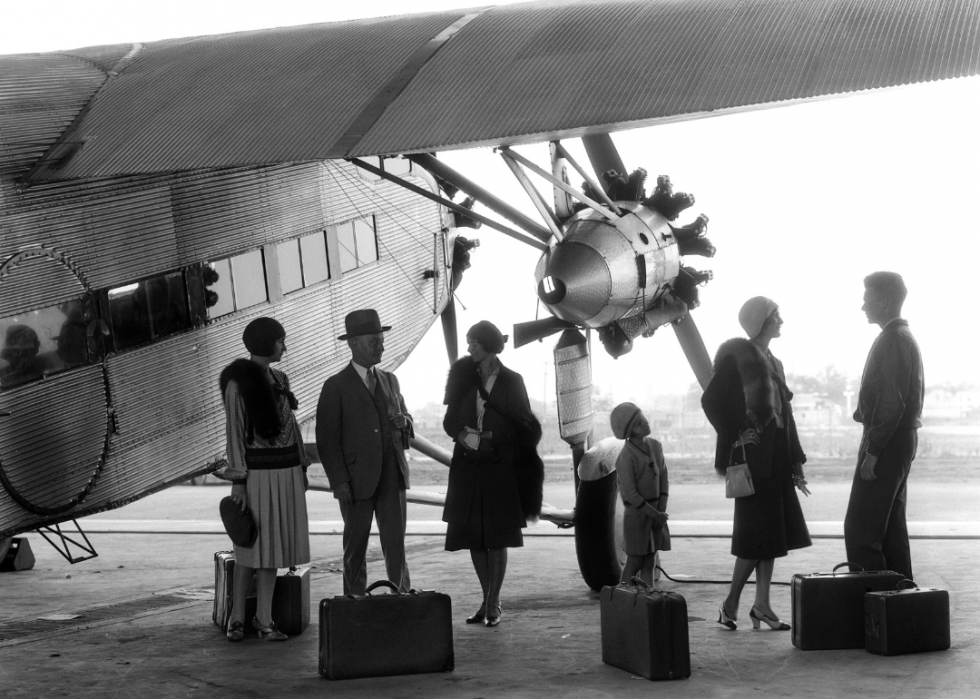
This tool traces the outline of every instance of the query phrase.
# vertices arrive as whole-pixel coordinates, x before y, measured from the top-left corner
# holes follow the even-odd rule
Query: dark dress
[[[515,430],[512,422],[491,408],[485,408],[481,430],[492,433],[493,454],[490,460],[471,458],[462,444],[456,443],[451,463],[443,519],[447,523],[446,550],[479,549],[493,549],[523,546],[522,529],[527,523],[522,511],[518,486],[515,475]],[[463,358],[452,367],[446,393],[447,411],[444,420],[444,431],[455,440],[465,427],[477,428],[477,385],[472,379],[475,366],[470,358]],[[501,407],[511,415],[533,419],[522,376],[501,365],[489,395],[490,402]]]
[[[715,360],[714,376],[702,397],[702,405],[709,420],[718,432],[715,468],[722,474],[730,463],[731,449],[740,431],[753,425],[746,408],[761,399],[753,390],[763,382],[769,383],[768,400],[775,415],[764,424],[759,444],[745,446],[745,454],[755,489],[752,496],[736,498],[731,553],[735,556],[748,559],[770,559],[787,555],[788,551],[812,545],[792,478],[794,462],[805,463],[806,459],[800,444],[790,403],[792,394],[786,385],[781,362],[768,352],[764,353],[746,340],[732,347],[730,341],[722,345]],[[742,371],[751,371],[754,379],[746,390],[742,377]],[[741,343],[755,347],[754,352]],[[761,408],[752,412],[761,415]]]

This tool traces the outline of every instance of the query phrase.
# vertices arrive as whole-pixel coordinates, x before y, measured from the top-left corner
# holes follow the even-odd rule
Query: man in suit
[[[372,521],[376,516],[388,579],[403,592],[409,591],[410,584],[404,545],[406,522],[406,489],[410,487],[408,466],[404,451],[413,433],[413,426],[394,374],[377,368],[384,350],[384,334],[391,326],[382,326],[377,312],[373,308],[350,312],[345,319],[346,333],[337,339],[348,341],[352,361],[341,371],[324,382],[318,402],[316,429],[317,449],[344,521],[344,594],[366,595],[367,573],[365,559]]]
[[[913,579],[906,516],[907,480],[915,456],[924,394],[923,368],[919,348],[900,312],[907,293],[902,276],[891,272],[875,272],[866,278],[863,310],[869,322],[880,326],[882,330],[871,349],[863,373],[854,419],[863,424],[864,430],[844,525],[845,544],[848,561],[858,564],[866,570],[891,570]]]

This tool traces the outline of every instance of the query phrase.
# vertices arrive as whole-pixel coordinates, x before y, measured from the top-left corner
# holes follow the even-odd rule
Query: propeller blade
[[[440,315],[446,346],[450,364],[454,363],[458,357],[458,348],[457,317],[454,297],[451,297]]]
[[[562,330],[577,327],[573,324],[554,317],[549,317],[544,319],[515,324],[513,328],[514,345],[515,349],[535,341],[540,340]]]
[[[690,312],[673,325],[674,331],[682,349],[702,389],[706,388],[711,379],[713,373],[711,360],[699,331]]]
[[[599,183],[603,184],[603,173],[613,169],[621,175],[627,175],[626,168],[610,135],[605,133],[582,136],[582,141]]]

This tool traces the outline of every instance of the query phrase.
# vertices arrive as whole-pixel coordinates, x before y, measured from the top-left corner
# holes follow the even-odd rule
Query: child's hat
[[[630,402],[625,402],[616,406],[610,414],[610,421],[613,432],[616,438],[623,439],[627,439],[631,436],[633,427],[641,412],[639,407]]]

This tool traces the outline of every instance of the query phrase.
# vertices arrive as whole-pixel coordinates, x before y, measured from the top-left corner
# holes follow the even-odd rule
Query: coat
[[[528,439],[527,435],[518,434],[513,422],[488,406],[483,417],[482,431],[493,433],[492,441],[496,459],[495,463],[474,463],[465,457],[466,447],[456,442],[451,463],[443,521],[467,523],[474,496],[480,494],[490,503],[491,519],[496,528],[526,526],[527,521],[522,510],[521,497],[515,466],[518,439]],[[476,381],[472,380],[476,367],[469,357],[456,361],[452,367],[446,393],[447,409],[443,424],[446,433],[455,440],[465,427],[477,428],[476,398],[478,393]],[[537,432],[530,437],[535,444],[540,437],[540,425],[531,411],[524,382],[519,374],[502,365],[489,395],[489,402],[528,424]],[[537,503],[540,510],[540,490]]]
[[[805,463],[806,457],[801,447],[790,403],[793,394],[786,385],[781,361],[772,356],[775,372],[771,369],[769,358],[758,346],[748,340],[734,337],[721,345],[714,361],[714,374],[701,399],[704,412],[717,433],[715,468],[718,473],[724,474],[731,462],[731,450],[741,431],[752,426],[759,428],[761,438],[759,445],[745,445],[746,460],[753,479],[771,477],[777,431],[774,419],[775,403],[781,396],[784,425],[792,462]]]
[[[333,490],[343,483],[350,483],[354,499],[368,499],[374,495],[381,477],[383,452],[379,414],[372,396],[352,364],[348,364],[346,368],[324,381],[318,403],[316,426],[316,441],[320,459]],[[389,416],[401,412],[410,420],[396,375],[376,368],[378,380],[386,396]],[[392,448],[406,487],[410,488],[408,463],[400,439],[399,430],[391,427]]]

